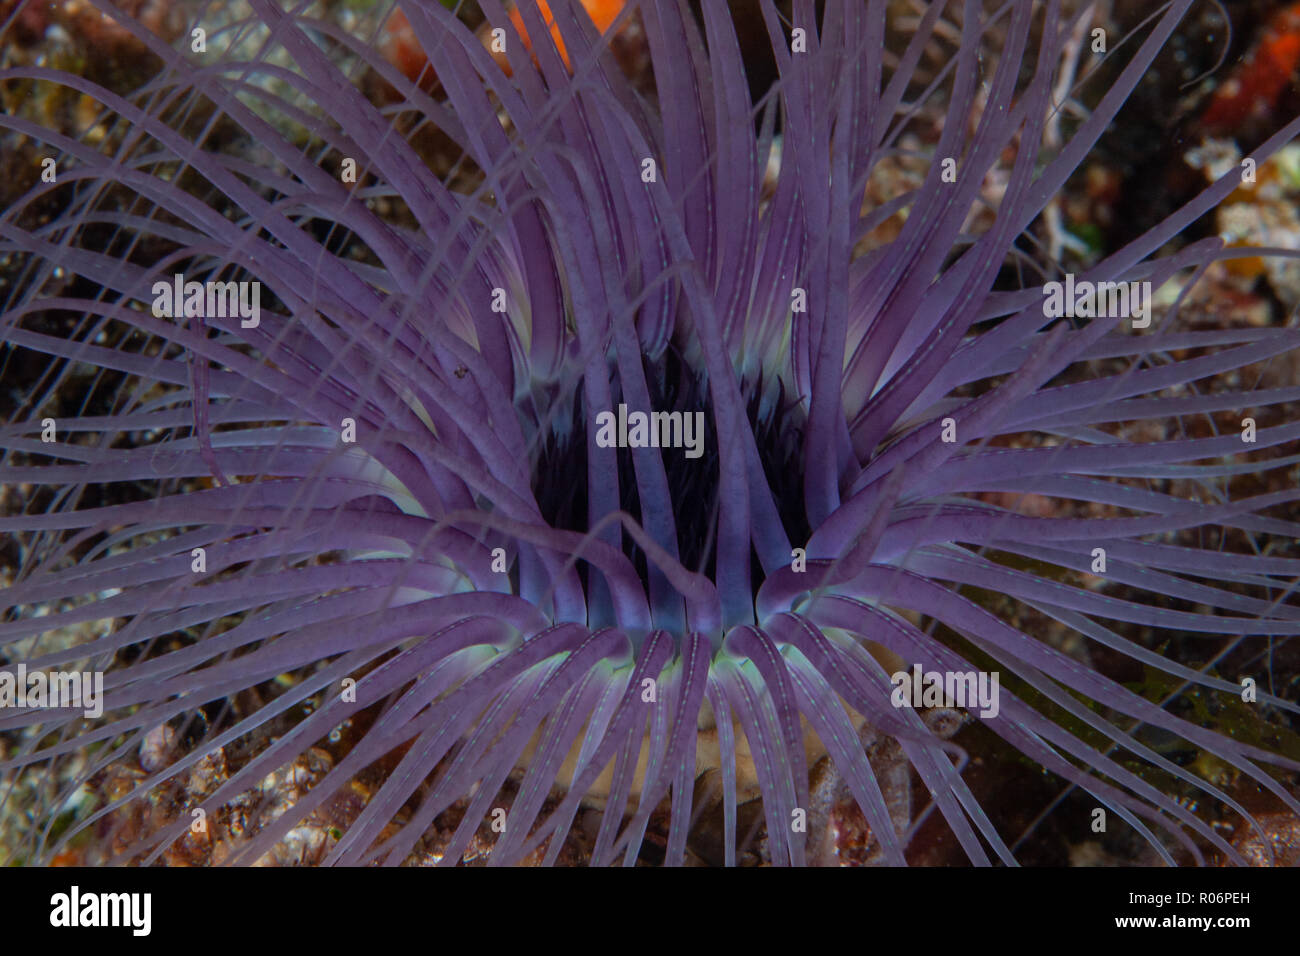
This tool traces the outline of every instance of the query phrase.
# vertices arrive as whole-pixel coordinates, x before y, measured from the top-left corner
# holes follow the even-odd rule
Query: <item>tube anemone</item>
[[[34,490],[0,525],[24,550],[0,629],[3,671],[104,671],[102,717],[72,706],[0,710],[5,801],[40,798],[20,858],[151,862],[189,852],[206,862],[255,863],[316,824],[315,860],[340,864],[462,861],[488,833],[489,863],[556,862],[581,812],[593,865],[638,861],[653,815],[666,815],[663,860],[686,862],[701,776],[718,783],[724,863],[737,862],[742,806],[761,800],[765,861],[823,862],[810,766],[828,766],[865,818],[883,863],[905,864],[923,813],[903,812],[868,741],[890,739],[971,863],[1016,862],[1011,844],[973,791],[952,723],[976,725],[1090,800],[1070,826],[1085,835],[1099,810],[1169,863],[1245,857],[1184,795],[1191,791],[1262,834],[1254,807],[1299,815],[1294,760],[1280,742],[1299,707],[1259,669],[1225,674],[1163,652],[1172,636],[1203,644],[1202,662],[1240,645],[1270,647],[1300,631],[1294,482],[1261,491],[1262,477],[1294,465],[1300,387],[1257,388],[1248,372],[1300,346],[1292,324],[1204,330],[1183,320],[1209,270],[1247,254],[1216,239],[1176,240],[1242,185],[1244,162],[1126,246],[1070,276],[1067,313],[1046,306],[1065,269],[1032,253],[1034,231],[1193,4],[1171,0],[1124,42],[1121,65],[1078,82],[1091,110],[1062,134],[1055,95],[1082,21],[1055,2],[931,4],[896,50],[886,50],[886,0],[794,0],[788,23],[771,0],[758,4],[779,79],[754,103],[733,19],[720,3],[631,2],[603,35],[577,1],[482,3],[484,35],[438,3],[400,4],[429,72],[413,80],[310,6],[251,0],[249,21],[206,24],[206,55],[166,42],[104,0],[93,0],[161,61],[157,74],[127,95],[47,66],[7,66],[0,82],[61,89],[102,109],[92,133],[74,135],[19,111],[0,120],[55,165],[0,216],[9,285],[0,329],[19,407],[0,433],[3,482]],[[654,87],[623,73],[608,39],[633,23],[645,34]],[[1204,708],[1247,698],[1269,730],[1248,741],[1203,716]],[[253,813],[248,795],[314,757],[310,779],[270,812]],[[917,160],[922,172],[882,202],[864,201],[882,168]],[[1160,676],[1134,689],[1093,666],[1095,649]],[[1211,756],[1219,774],[1175,761],[1157,737]],[[1256,169],[1300,132],[1297,119],[1250,153]],[[464,154],[453,168],[430,160],[429,131]],[[993,698],[955,700],[965,675]],[[1250,433],[1224,430],[1218,415],[1250,416]],[[947,36],[952,56],[932,69],[925,57]]]

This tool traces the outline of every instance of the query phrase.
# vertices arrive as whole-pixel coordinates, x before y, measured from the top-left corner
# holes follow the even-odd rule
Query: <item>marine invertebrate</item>
[[[698,773],[719,774],[727,863],[737,857],[737,806],[750,783],[761,798],[771,862],[806,862],[810,752],[829,755],[890,863],[905,862],[907,845],[862,745],[862,725],[895,739],[963,851],[976,864],[1015,857],[962,776],[964,752],[908,704],[906,671],[1000,674],[998,700],[970,715],[1037,764],[1087,793],[1165,858],[1242,855],[1167,787],[1188,786],[1251,820],[1236,791],[1169,758],[1139,727],[1190,743],[1295,814],[1294,761],[1268,742],[1233,738],[1120,684],[971,593],[988,591],[1205,695],[1241,695],[1237,681],[1181,664],[1122,627],[1263,642],[1300,630],[1296,556],[1246,542],[1295,535],[1294,486],[1259,492],[1257,477],[1292,465],[1299,425],[1267,417],[1300,397],[1296,386],[1197,393],[1190,384],[1294,352],[1295,327],[1183,330],[1177,320],[1206,270],[1236,253],[1207,238],[1160,256],[1161,248],[1242,182],[1236,167],[1159,226],[1068,281],[1068,321],[1043,306],[1052,274],[1002,290],[1003,267],[1028,260],[1017,244],[1105,129],[1192,1],[1171,1],[1132,42],[1129,61],[1052,157],[1040,149],[1069,22],[1057,2],[962,3],[953,57],[922,84],[915,70],[947,11],[932,4],[890,69],[884,59],[885,2],[794,2],[792,26],[761,4],[781,80],[764,104],[752,104],[732,22],[719,4],[629,3],[649,42],[658,102],[638,98],[575,1],[547,4],[565,56],[535,3],[521,5],[528,50],[499,2],[480,3],[511,61],[508,76],[470,30],[439,4],[402,5],[446,98],[434,99],[335,24],[270,0],[250,0],[254,20],[208,31],[229,52],[203,63],[141,32],[165,70],[129,98],[40,66],[9,68],[0,80],[62,85],[99,100],[114,119],[103,149],[19,115],[0,122],[50,149],[56,172],[0,216],[0,242],[14,265],[2,329],[9,365],[48,356],[1,436],[4,481],[40,487],[27,513],[0,518],[29,548],[0,633],[7,668],[105,668],[104,718],[87,724],[73,707],[0,713],[0,730],[27,730],[0,764],[11,780],[75,759],[77,785],[144,748],[139,781],[66,818],[73,785],[50,802],[32,850],[44,858],[229,749],[240,757],[169,820],[96,843],[107,857],[154,860],[203,820],[352,721],[365,724],[350,748],[222,858],[252,863],[385,758],[384,777],[320,848],[329,863],[403,862],[453,803],[464,811],[438,855],[455,863],[486,819],[499,825],[489,861],[554,860],[585,798],[602,803],[591,862],[635,861],[652,815],[667,800],[666,861],[684,860]],[[865,184],[934,101],[945,117],[919,185],[863,210]],[[436,176],[412,142],[423,123],[459,143],[473,169]],[[338,58],[367,63],[404,98],[382,110],[363,97]],[[1251,411],[1250,433],[1183,433],[1190,422]],[[706,425],[701,454],[664,446],[699,415]],[[1254,702],[1282,716],[1300,707],[1261,685]],[[65,404],[86,366],[97,380],[82,408]],[[1261,162],[1300,131],[1298,120],[1251,154]],[[62,628],[109,621],[97,635],[56,643]],[[1026,495],[1054,505],[1034,515],[1006,506]],[[1122,286],[1140,290],[1125,309],[1101,304]],[[218,147],[232,123],[244,152]]]

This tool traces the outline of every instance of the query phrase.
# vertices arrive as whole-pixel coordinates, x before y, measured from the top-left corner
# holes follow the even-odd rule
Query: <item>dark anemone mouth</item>
[[[1286,248],[1237,248],[1187,231],[1239,195],[1300,131],[1294,119],[1123,248],[1058,256],[1060,197],[1194,4],[1175,0],[1077,74],[1085,14],[1061,2],[934,3],[902,27],[884,0],[756,5],[778,78],[756,103],[737,28],[721,4],[641,0],[599,30],[577,0],[520,6],[527,44],[504,5],[479,3],[505,50],[440,4],[402,3],[418,69],[404,74],[373,21],[341,26],[310,6],[251,0],[245,21],[210,20],[207,58],[98,0],[163,65],[124,93],[35,62],[5,65],[0,83],[62,90],[93,105],[97,123],[73,134],[29,110],[0,116],[0,127],[58,170],[57,180],[29,179],[1,218],[3,371],[15,412],[0,429],[0,482],[34,490],[0,517],[22,546],[0,629],[0,680],[30,669],[102,675],[102,715],[71,706],[0,708],[0,801],[31,820],[5,850],[21,862],[319,863],[828,863],[842,858],[830,821],[848,807],[866,834],[857,861],[921,863],[938,842],[975,864],[1012,863],[1039,821],[988,779],[1035,783],[1056,840],[1037,862],[1103,841],[1116,860],[1171,863],[1272,860],[1269,830],[1300,816],[1294,660],[1300,626],[1296,387],[1284,370],[1300,348],[1294,312],[1275,306],[1262,322],[1219,321],[1230,264],[1296,259]],[[648,416],[673,448],[630,439],[620,411]],[[1046,304],[1077,279],[1094,290],[1060,315]],[[639,29],[644,66],[628,76],[618,46]]]
[[[685,415],[705,414],[704,454],[694,461],[685,457],[680,449],[662,449],[658,453],[664,468],[674,512],[681,524],[675,541],[682,565],[706,574],[710,572],[706,539],[692,530],[710,526],[717,507],[719,474],[716,453],[716,436],[703,377],[670,348],[656,363],[646,362],[644,371],[652,409]],[[533,468],[532,487],[544,519],[553,527],[584,533],[590,525],[586,499],[582,491],[587,476],[587,437],[599,412],[616,411],[618,404],[627,404],[622,394],[615,394],[615,409],[589,410],[580,398],[582,385],[579,381],[575,394],[568,395],[561,405],[573,408],[562,427],[553,427],[540,443],[543,449]],[[631,448],[615,448],[621,509],[638,521],[642,520]],[[623,541],[623,552],[634,561],[643,584],[648,585],[648,564],[644,553],[632,540]]]
[[[698,530],[712,527],[717,517],[719,485],[716,426],[703,373],[690,367],[677,351],[669,347],[657,361],[644,360],[651,408],[660,412],[703,415],[702,457],[691,459],[680,449],[659,450],[677,527],[676,544],[681,566],[711,577],[716,572],[710,538]],[[530,396],[529,405],[549,407],[550,426],[534,440],[539,451],[534,455],[531,486],[544,519],[551,527],[582,532],[590,526],[586,499],[581,490],[587,471],[586,434],[595,416],[582,405],[580,380],[574,392],[543,397]],[[772,488],[782,527],[791,540],[806,541],[812,532],[798,498],[802,480],[801,449],[804,418],[801,405],[788,396],[779,379],[770,389],[762,381],[740,383],[746,417],[767,484]],[[618,448],[617,454],[620,508],[639,522],[642,518],[631,448]],[[649,565],[645,553],[632,539],[625,539],[621,545],[647,589]],[[764,580],[758,570],[753,585],[756,590]],[[616,394],[616,405],[624,398]]]

